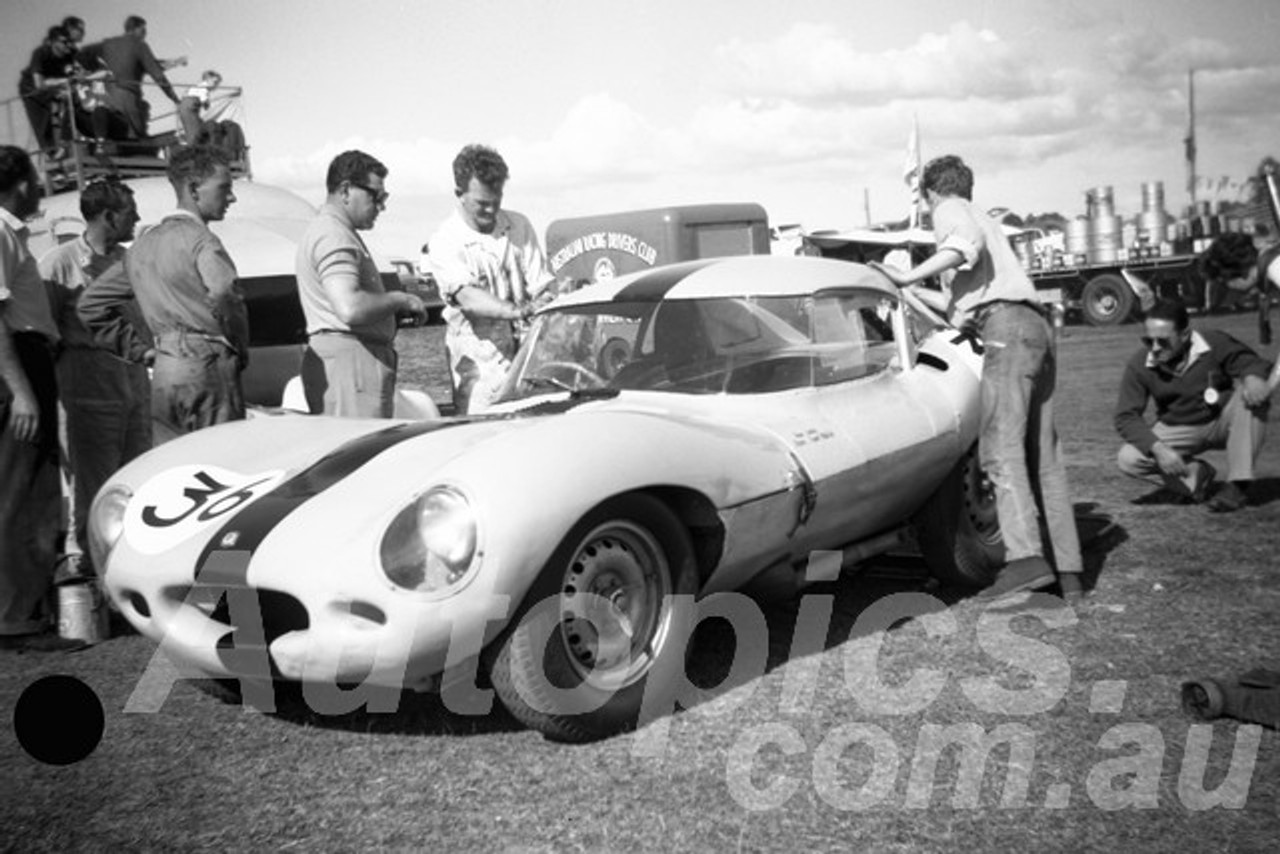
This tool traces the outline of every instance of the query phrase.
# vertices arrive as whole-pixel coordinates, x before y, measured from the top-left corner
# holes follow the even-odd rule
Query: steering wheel
[[[579,363],[571,361],[549,361],[542,364],[537,374],[531,375],[527,379],[548,381],[570,391],[580,388],[603,388],[608,384],[604,379],[591,369]],[[548,374],[548,372],[560,370],[564,369],[573,374],[582,378],[586,382],[572,385]]]

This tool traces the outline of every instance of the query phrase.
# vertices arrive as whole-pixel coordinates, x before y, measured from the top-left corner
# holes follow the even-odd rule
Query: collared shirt
[[[336,312],[324,282],[346,282],[367,293],[382,294],[386,291],[376,264],[345,210],[326,202],[307,228],[298,246],[295,266],[300,300],[306,321],[308,335],[328,331],[346,332],[374,344],[390,344],[395,338],[397,325],[393,314],[371,323],[353,326],[343,321]]]
[[[76,309],[77,302],[89,283],[106,271],[114,264],[122,263],[126,253],[124,246],[115,245],[105,254],[97,253],[82,234],[53,248],[39,259],[40,274],[47,286],[54,317],[65,346],[70,348],[101,349],[78,315]],[[136,315],[136,322],[141,324],[141,317]]]
[[[135,298],[147,325],[156,338],[179,330],[223,339],[239,353],[248,355],[249,335],[247,311],[237,280],[237,269],[217,236],[193,213],[177,209],[136,239],[126,254],[124,263],[106,271],[82,294],[78,308],[79,316],[101,341],[103,335],[118,329],[121,307],[131,296]]]
[[[938,250],[951,249],[962,255],[963,263],[943,274],[943,283],[950,293],[949,317],[959,327],[979,305],[995,300],[1037,301],[1035,288],[997,222],[966,199],[958,197],[945,197],[932,210],[933,229]]]
[[[41,278],[37,262],[28,246],[29,230],[25,223],[5,208],[0,207],[0,309],[11,332],[34,332],[42,334],[51,342],[58,342],[59,335],[45,287]]]
[[[469,320],[456,305],[456,294],[465,286],[480,286],[500,299],[521,305],[544,290],[554,281],[536,233],[528,219],[519,213],[503,209],[499,210],[493,232],[487,234],[475,231],[456,208],[428,241],[431,266],[442,293],[448,302],[443,312],[450,336],[456,338],[478,338],[491,341],[504,351],[510,349],[511,323],[503,320]]]
[[[1250,375],[1265,379],[1270,371],[1270,364],[1247,346],[1225,332],[1208,329],[1192,332],[1187,358],[1172,368],[1156,363],[1145,349],[1134,354],[1126,366],[1121,381],[1114,422],[1117,430],[1125,441],[1147,454],[1158,439],[1143,416],[1149,400],[1155,400],[1157,421],[1169,425],[1196,425],[1209,423],[1217,418],[1236,381]],[[1204,394],[1209,387],[1215,389],[1217,402],[1211,402]]]

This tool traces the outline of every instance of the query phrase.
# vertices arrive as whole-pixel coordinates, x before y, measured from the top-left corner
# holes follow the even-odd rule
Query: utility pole
[[[1190,199],[1190,216],[1196,216],[1196,153],[1195,120],[1194,68],[1189,68],[1188,72],[1189,120],[1188,133],[1184,140],[1185,152],[1187,164],[1187,188]]]

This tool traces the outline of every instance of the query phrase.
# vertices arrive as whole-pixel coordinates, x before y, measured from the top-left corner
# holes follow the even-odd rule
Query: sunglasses
[[[386,190],[378,191],[364,184],[353,182],[349,182],[350,186],[355,187],[364,191],[369,194],[370,198],[378,205],[385,205],[389,198],[389,194]]]
[[[1142,336],[1141,341],[1148,349],[1172,349],[1178,342],[1177,337],[1162,337]]]

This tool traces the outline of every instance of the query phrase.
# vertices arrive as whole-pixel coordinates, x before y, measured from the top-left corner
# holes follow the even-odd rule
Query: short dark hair
[[[1223,281],[1244,276],[1257,264],[1258,252],[1251,236],[1243,233],[1229,232],[1218,236],[1199,257],[1198,263],[1201,274],[1207,281]]]
[[[130,15],[125,19],[124,26],[124,31],[127,33],[137,28],[146,26],[146,20],[140,16],[136,15]]]
[[[53,25],[47,31],[45,41],[50,43],[59,40],[64,39],[70,41],[70,34],[64,25]]]
[[[343,182],[362,183],[367,180],[368,175],[373,174],[385,180],[388,173],[387,167],[371,155],[359,150],[347,150],[336,156],[330,163],[326,178],[326,188],[329,193],[334,193],[339,189]]]
[[[208,146],[189,146],[179,148],[170,158],[166,172],[169,180],[173,187],[180,192],[183,185],[189,181],[203,181],[213,175],[220,166],[230,168],[230,162],[224,153],[218,149]]]
[[[134,195],[131,188],[115,177],[111,176],[91,181],[80,194],[80,211],[87,223],[107,211],[117,212],[124,211],[129,205]]]
[[[77,16],[66,16],[61,23],[61,26],[69,31],[70,29],[75,28],[84,31],[86,27],[84,20]]]
[[[509,178],[509,170],[504,160],[496,150],[485,145],[472,144],[464,147],[453,160],[453,170],[456,189],[460,192],[466,192],[472,177],[476,178],[480,183],[490,187],[500,188]]]
[[[8,193],[14,190],[18,184],[31,179],[34,168],[30,157],[25,150],[19,147],[10,145],[0,145],[0,193]]]
[[[953,155],[945,155],[931,160],[924,166],[920,182],[921,192],[932,190],[942,196],[957,196],[968,200],[972,200],[973,172],[960,157]]]
[[[1182,331],[1187,329],[1189,325],[1189,317],[1187,308],[1183,300],[1173,297],[1163,297],[1156,300],[1152,307],[1145,313],[1144,318],[1150,320],[1163,320],[1173,322],[1177,330]]]

